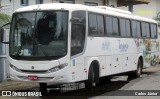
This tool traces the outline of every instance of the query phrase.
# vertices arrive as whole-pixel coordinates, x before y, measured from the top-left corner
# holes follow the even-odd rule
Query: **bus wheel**
[[[140,77],[140,76],[142,72],[142,63],[139,59],[138,61],[137,70],[134,71],[129,73],[129,75],[128,73],[129,78],[136,78]]]
[[[42,95],[46,95],[47,93],[47,83],[39,83],[40,91],[41,93],[42,91]]]
[[[142,62],[139,60],[138,59],[138,64],[137,69],[135,73],[135,77],[140,77],[140,76],[142,72]]]
[[[93,67],[94,66],[90,66],[88,76],[88,80],[85,81],[85,86],[87,89],[91,89],[92,88],[94,83],[95,83],[95,73]]]

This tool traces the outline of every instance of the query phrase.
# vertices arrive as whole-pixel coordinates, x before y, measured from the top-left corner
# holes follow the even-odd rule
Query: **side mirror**
[[[3,28],[1,26],[0,29],[0,42],[5,44],[9,44],[9,42],[5,42],[4,39],[4,33],[5,33]]]
[[[0,28],[0,42],[3,43],[4,34],[4,30],[1,26]]]

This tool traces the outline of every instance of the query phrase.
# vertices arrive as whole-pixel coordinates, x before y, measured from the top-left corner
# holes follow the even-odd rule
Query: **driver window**
[[[72,27],[71,31],[72,29],[71,34],[71,54],[72,56],[78,54],[82,52],[84,48],[85,37],[86,29],[86,12],[84,11],[75,11],[73,12],[72,13]]]

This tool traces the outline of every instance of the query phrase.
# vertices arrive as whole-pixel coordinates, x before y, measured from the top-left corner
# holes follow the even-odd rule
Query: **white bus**
[[[116,74],[128,72],[132,71],[135,76],[139,77],[141,73],[143,68],[149,67],[151,65],[151,61],[156,59],[159,48],[159,44],[157,41],[157,22],[154,20],[141,17],[134,15],[130,12],[113,8],[100,6],[95,7],[91,7],[83,5],[75,4],[65,4],[54,3],[50,4],[45,4],[30,6],[18,9],[13,15],[12,19],[10,32],[9,51],[10,75],[12,80],[25,81],[40,82],[40,89],[46,89],[47,83],[60,84],[84,81],[87,88],[91,88],[94,83],[99,83],[99,78]]]

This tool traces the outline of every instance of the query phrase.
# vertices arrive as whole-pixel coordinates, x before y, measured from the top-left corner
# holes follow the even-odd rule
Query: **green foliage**
[[[11,18],[9,15],[2,13],[0,13],[0,26],[1,26],[9,22],[10,22]]]

